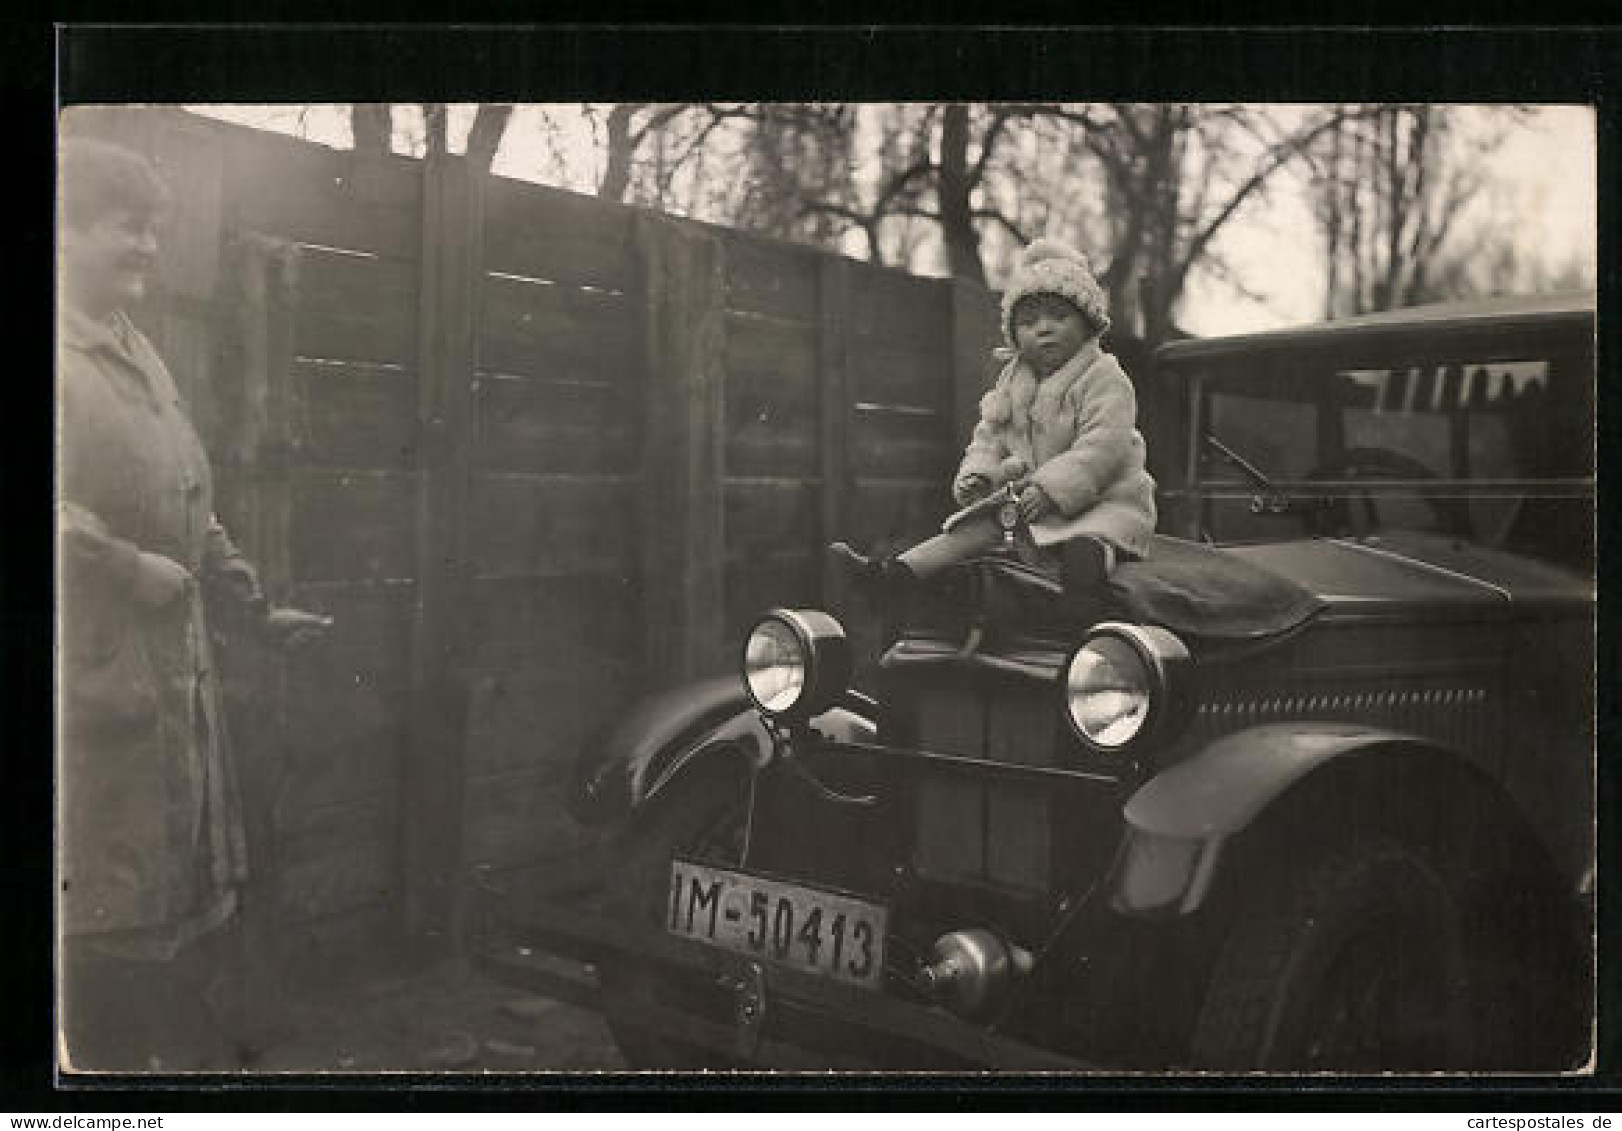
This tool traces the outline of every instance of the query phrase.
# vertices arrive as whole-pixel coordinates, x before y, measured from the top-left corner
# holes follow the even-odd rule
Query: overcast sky
[[[1518,244],[1553,267],[1580,255],[1593,264],[1597,245],[1597,171],[1593,112],[1587,107],[1543,107],[1507,137],[1501,149],[1489,157],[1490,179],[1503,200],[1500,212],[1516,217]],[[1313,321],[1321,316],[1323,273],[1305,201],[1296,195],[1277,193],[1265,208],[1253,210],[1219,238],[1220,249],[1236,272],[1269,299],[1264,305],[1247,302],[1228,288],[1202,277],[1195,279],[1178,321],[1193,333],[1205,335]],[[1485,223],[1490,204],[1484,195],[1455,238],[1466,245],[1471,238],[1471,225]]]
[[[1530,256],[1556,268],[1579,256],[1593,264],[1597,239],[1595,130],[1592,111],[1585,107],[1541,107],[1511,131],[1501,148],[1489,158],[1491,193],[1482,195],[1454,238],[1469,241],[1472,227],[1514,216],[1517,243]],[[1298,192],[1277,191],[1264,206],[1248,209],[1223,230],[1218,249],[1235,273],[1264,301],[1246,300],[1224,284],[1196,274],[1179,313],[1179,324],[1201,335],[1271,327],[1315,320],[1321,313],[1323,274],[1305,201]],[[599,175],[602,157],[577,105],[519,107],[506,133],[494,167],[499,174],[531,179],[550,163],[547,145],[567,154],[569,188],[587,191]],[[335,107],[285,106],[238,106],[190,108],[244,123],[295,133],[333,146],[350,145],[346,113]],[[464,138],[472,108],[456,107],[451,117],[451,147],[459,149]]]

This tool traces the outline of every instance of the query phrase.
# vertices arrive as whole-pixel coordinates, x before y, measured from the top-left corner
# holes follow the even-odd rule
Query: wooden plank
[[[482,375],[475,389],[479,435],[476,456],[480,467],[495,470],[576,473],[636,472],[640,453],[639,422],[629,409],[622,386],[604,382],[538,379]]]
[[[726,250],[726,305],[728,310],[810,322],[817,317],[819,261],[824,257],[815,251],[765,241],[735,232],[726,232],[724,238]]]
[[[742,476],[767,476],[776,474],[811,477],[815,475],[818,457],[815,436],[801,432],[789,433],[774,430],[757,419],[729,433],[726,449],[726,461],[729,472]]]
[[[281,742],[287,765],[283,809],[290,820],[304,808],[347,801],[397,789],[401,752],[404,743],[413,586],[306,586],[292,595],[299,606],[332,615],[334,626],[318,648],[310,649],[288,668],[281,712],[284,733]]]
[[[951,322],[950,283],[946,280],[918,278],[900,271],[852,262],[853,328],[859,342],[857,353],[869,345],[913,346],[926,349],[937,348]]]
[[[207,422],[217,475],[215,505],[240,548],[257,565],[259,581],[271,601],[285,600],[290,582],[289,538],[291,507],[288,479],[290,392],[296,248],[259,237],[241,236],[232,243],[220,287],[224,316],[216,319],[206,347],[210,371],[200,371],[198,380],[209,389]],[[236,729],[245,845],[250,866],[243,919],[245,998],[256,1013],[281,997],[278,955],[286,913],[281,901],[280,864],[285,783],[295,775],[294,748],[287,739],[289,717],[297,717],[302,703],[289,697],[289,671],[297,666],[257,648],[240,648],[224,662],[230,721]]]
[[[608,427],[617,423],[628,423],[633,415],[625,386],[613,382],[559,378],[514,377],[504,374],[482,373],[475,388],[485,427],[512,426],[525,419],[554,426]],[[627,463],[635,463],[637,452],[627,453]]]
[[[848,500],[852,477],[851,442],[851,297],[849,264],[842,258],[828,257],[821,260],[818,279],[818,358],[820,399],[818,417],[818,470],[820,478],[820,513],[809,551],[817,567],[819,603],[842,590],[846,580],[846,572],[825,553],[828,543],[844,538],[849,519]]]
[[[573,766],[587,737],[622,715],[637,697],[635,676],[640,662],[633,639],[620,655],[609,657],[599,649],[585,655],[579,664],[570,663],[575,657],[560,649],[554,656],[537,656],[532,648],[527,654],[508,644],[514,655],[497,666],[478,668],[471,676],[468,772],[473,775],[544,765],[561,774]],[[492,647],[486,656],[494,659],[499,649]]]
[[[421,162],[392,155],[358,159],[351,154],[261,131],[235,129],[222,123],[219,127],[227,142],[225,194],[228,225],[301,243],[365,251],[394,258],[415,259],[420,254]]]
[[[761,391],[772,390],[787,403],[803,407],[805,419],[814,420],[817,402],[816,392],[818,332],[815,324],[749,318],[730,313],[725,320],[726,338],[724,348],[729,385],[745,385]]]
[[[749,556],[791,550],[804,553],[808,545],[808,532],[816,531],[820,524],[821,493],[815,480],[790,479],[743,481],[728,479],[725,488],[725,525],[727,554]]]
[[[299,460],[310,465],[405,471],[413,470],[417,462],[416,376],[404,368],[347,362],[317,362],[306,359],[294,363],[293,370],[299,408],[294,420],[293,441]]]
[[[950,418],[943,413],[883,411],[875,409],[857,410],[851,426],[850,459],[853,474],[877,478],[934,478],[945,487],[958,462],[961,453],[952,442]]]
[[[471,573],[469,515],[474,420],[472,398],[476,358],[477,305],[485,275],[482,261],[484,176],[462,159],[436,154],[425,163],[421,271],[417,329],[418,416],[422,439],[422,472],[417,479],[415,560],[418,588],[412,636],[408,742],[402,764],[400,807],[402,824],[398,865],[403,929],[407,936],[432,954],[446,947],[462,872],[464,762],[467,700],[463,611]]]
[[[415,538],[417,519],[415,511],[416,478],[415,474],[297,469],[291,479],[290,568],[294,581],[323,581],[412,578],[416,569]]]
[[[571,476],[608,475],[635,470],[632,460],[640,444],[634,421],[623,421],[600,426],[582,425],[549,425],[529,418],[492,427],[477,454],[479,466],[494,471],[567,474]]]
[[[719,630],[723,608],[723,503],[721,485],[724,454],[724,261],[720,242],[712,232],[651,215],[640,217],[635,232],[641,261],[644,311],[644,418],[659,425],[643,429],[642,578],[647,635],[644,651],[648,675],[667,682],[708,673],[721,657]]]
[[[638,649],[641,626],[640,594],[633,562],[620,572],[585,573],[573,576],[482,578],[472,583],[467,613],[469,633],[479,646],[469,652],[469,664],[475,668],[515,663],[523,668],[593,669],[587,678],[600,679],[629,662]]]
[[[734,656],[741,647],[743,635],[761,614],[774,607],[821,607],[823,556],[797,550],[764,557],[730,559],[726,571],[726,637],[733,642]]]
[[[471,556],[480,575],[521,575],[607,572],[619,577],[635,572],[640,482],[629,477],[487,474],[478,476],[472,487],[470,505],[473,518]]]
[[[345,696],[327,694],[309,701],[325,703],[337,713],[330,717],[340,723],[312,736],[290,757],[283,791],[277,798],[283,821],[298,820],[294,811],[318,805],[346,804],[398,790],[400,766],[409,737],[400,721],[408,707],[402,689],[396,688],[385,696],[363,684]],[[378,713],[387,712],[384,720],[368,726],[352,721],[358,713],[374,714],[372,707],[360,708],[355,704],[370,697],[379,701]]]
[[[158,169],[183,204],[184,223],[171,224],[165,232],[158,268],[158,280],[165,291],[200,299],[212,298],[218,282],[223,233],[225,164],[225,147],[220,138],[195,118],[166,114],[156,135],[153,155]]]
[[[635,378],[638,342],[633,330],[637,316],[634,305],[622,294],[588,290],[573,286],[488,276],[483,284],[479,342],[479,362],[481,369],[504,374],[628,384]]]
[[[220,349],[219,330],[216,320],[174,311],[172,307],[165,307],[158,320],[158,332],[154,337],[154,343],[174,379],[192,421],[211,453],[219,451],[226,440],[226,426],[236,407],[231,401],[240,395],[240,391],[227,385],[216,371],[215,361]]]
[[[949,411],[953,402],[953,359],[950,350],[950,326],[943,322],[937,329],[938,339],[929,347],[859,342],[855,345],[851,386],[853,400],[861,402],[929,408]]]
[[[299,357],[408,365],[415,363],[419,324],[415,310],[418,300],[417,264],[395,259],[370,258],[305,247],[300,258],[296,346]]]
[[[212,383],[224,388],[227,377],[231,384],[219,401],[216,466],[224,470],[218,502],[229,514],[233,536],[258,570],[261,583],[272,599],[282,598],[291,582],[292,493],[289,480],[290,424],[295,398],[290,386],[295,313],[298,252],[293,246],[261,237],[243,236],[233,242],[229,264],[229,319],[221,323],[220,380]]]
[[[566,191],[500,177],[486,178],[485,209],[488,230],[486,264],[488,270],[561,283],[592,286],[623,292],[632,288],[635,273],[632,230],[637,211]]]
[[[954,431],[959,447],[966,446],[978,417],[979,401],[995,379],[998,367],[990,352],[1001,343],[1000,308],[995,294],[975,284],[955,279],[951,285],[951,364],[952,370]]]
[[[307,816],[303,825],[285,841],[280,890],[292,916],[308,919],[394,899],[397,893],[393,871],[397,813],[393,802],[385,796],[361,802],[315,811]]]
[[[579,825],[564,808],[565,783],[559,770],[548,767],[523,772],[476,778],[469,781],[467,800],[468,838],[465,850],[470,865],[501,868],[533,863],[542,859],[585,850],[600,840],[601,830]]]
[[[877,479],[857,478],[851,501],[851,526],[856,544],[868,546],[874,552],[895,552],[938,531],[939,524],[952,509],[948,486],[943,479]]]
[[[818,472],[817,429],[820,416],[817,371],[818,332],[814,326],[727,317],[725,412],[728,474],[739,475],[810,475]]]

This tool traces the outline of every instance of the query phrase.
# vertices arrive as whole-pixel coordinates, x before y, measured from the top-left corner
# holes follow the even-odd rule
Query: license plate
[[[671,867],[667,929],[671,934],[868,988],[878,988],[882,979],[887,908],[852,897],[675,859]]]

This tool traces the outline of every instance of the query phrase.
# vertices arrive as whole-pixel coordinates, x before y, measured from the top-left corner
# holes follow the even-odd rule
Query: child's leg
[[[1059,547],[1062,555],[1061,580],[1066,593],[1077,593],[1102,586],[1112,571],[1115,557],[1114,548],[1103,540],[1089,535],[1083,535],[1068,540]]]
[[[990,516],[982,516],[926,540],[901,553],[896,560],[910,570],[915,577],[923,579],[937,575],[953,565],[990,550],[1002,544],[1004,537],[1002,530]]]

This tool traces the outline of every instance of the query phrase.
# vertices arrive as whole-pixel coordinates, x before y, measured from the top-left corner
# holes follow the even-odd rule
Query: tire
[[[1195,1067],[1230,1071],[1359,1072],[1456,1070],[1473,1061],[1473,993],[1459,907],[1445,880],[1423,858],[1395,841],[1383,838],[1353,849],[1317,853],[1285,881],[1241,906],[1217,960],[1193,1034],[1191,1050]]]
[[[671,857],[684,853],[699,854],[722,863],[736,863],[747,801],[747,783],[729,767],[700,767],[671,783],[620,837],[614,848],[608,908],[613,914],[652,933],[662,932]],[[636,966],[604,961],[599,970],[604,1015],[611,1034],[630,1069],[685,1070],[726,1067],[715,1052],[674,1041],[645,1028],[637,1021],[637,1003],[664,998],[664,981]]]

